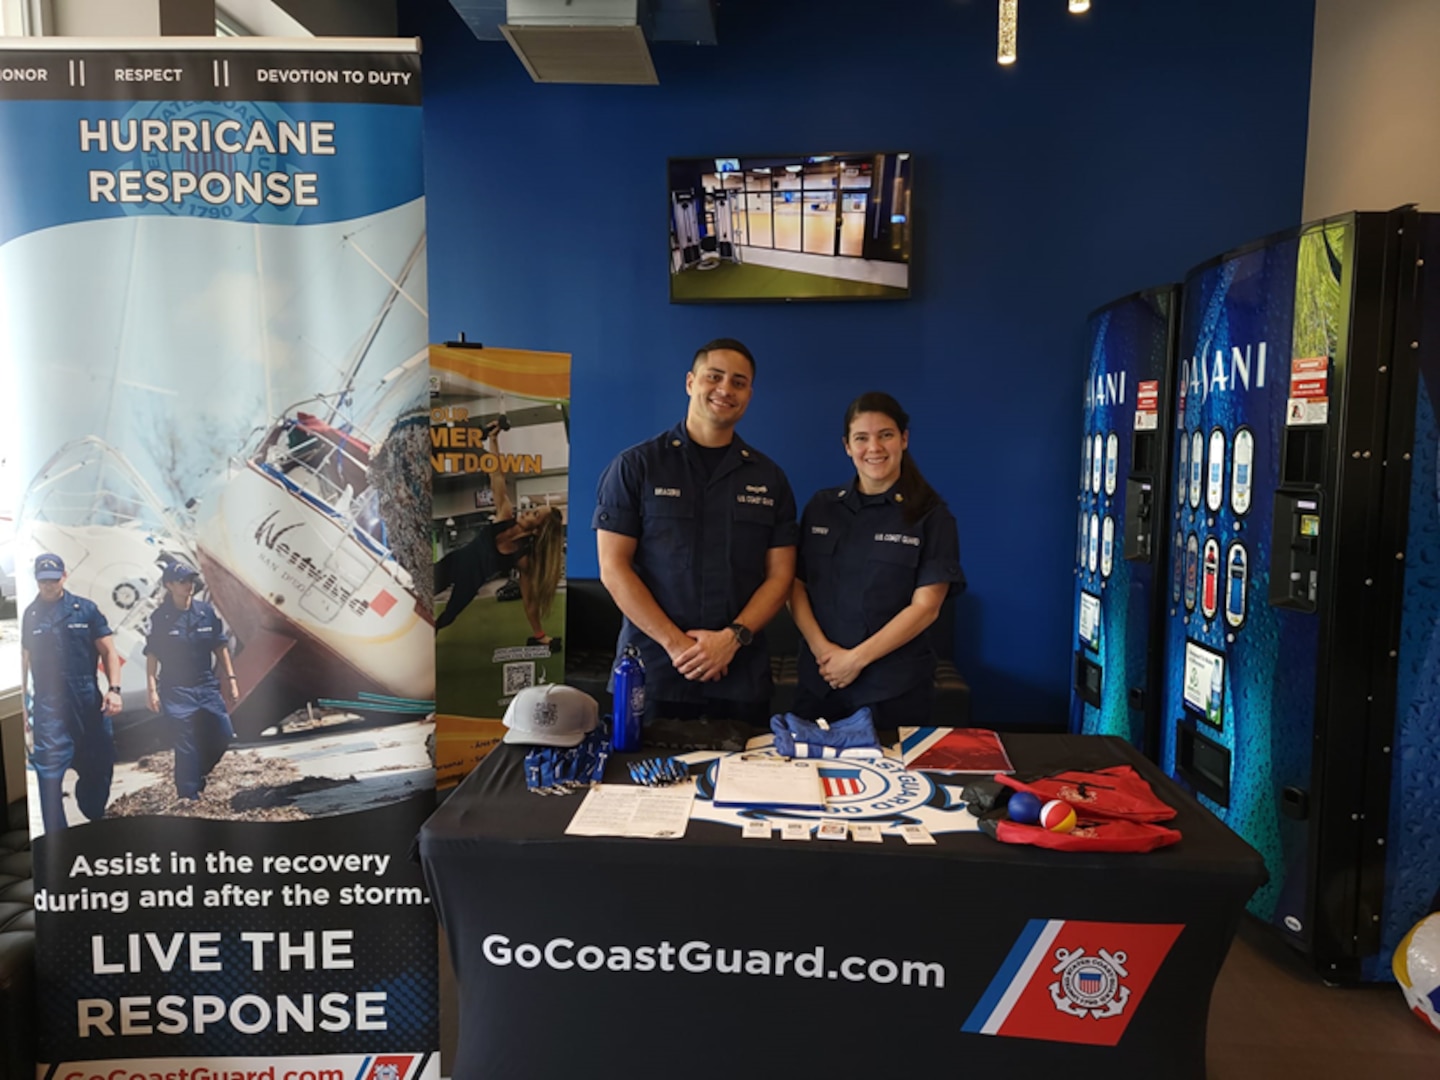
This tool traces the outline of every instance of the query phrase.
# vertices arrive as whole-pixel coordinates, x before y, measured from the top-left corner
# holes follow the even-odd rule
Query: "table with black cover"
[[[1181,843],[1147,854],[1057,852],[999,843],[979,832],[937,832],[934,846],[909,846],[896,834],[879,843],[742,839],[737,826],[694,820],[680,841],[566,837],[564,831],[584,795],[544,797],[526,792],[522,748],[501,745],[455,790],[422,829],[418,847],[459,978],[460,1020],[454,1080],[548,1080],[553,1077],[849,1078],[938,1075],[1204,1077],[1208,999],[1247,900],[1266,877],[1261,857],[1122,740],[1101,737],[1014,734],[1003,737],[1018,772],[1132,763],[1175,810]],[[926,811],[962,814],[956,788],[936,787]],[[608,782],[629,782],[623,755],[609,762]]]

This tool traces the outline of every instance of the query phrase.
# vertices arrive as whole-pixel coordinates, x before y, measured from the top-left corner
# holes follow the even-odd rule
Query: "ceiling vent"
[[[506,22],[498,27],[536,83],[560,83],[655,85],[659,81],[649,52],[644,24],[647,14],[641,0],[506,0]]]

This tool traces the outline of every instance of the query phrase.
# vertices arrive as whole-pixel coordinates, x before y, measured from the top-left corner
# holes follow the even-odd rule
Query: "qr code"
[[[505,696],[512,696],[524,689],[535,685],[535,663],[531,661],[508,662],[503,665],[503,692]]]

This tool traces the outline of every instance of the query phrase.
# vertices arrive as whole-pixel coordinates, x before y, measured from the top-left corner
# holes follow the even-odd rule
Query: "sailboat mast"
[[[402,289],[424,250],[426,237],[422,232],[398,275],[392,283],[385,299],[358,346],[354,358],[345,375],[340,392],[332,403],[327,422],[333,424],[353,385],[354,381],[370,350],[387,316],[402,293]]]

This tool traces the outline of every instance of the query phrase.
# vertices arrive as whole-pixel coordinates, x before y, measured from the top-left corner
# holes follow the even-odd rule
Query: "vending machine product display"
[[[1166,520],[1172,366],[1177,299],[1176,289],[1168,286],[1133,294],[1094,312],[1088,322],[1089,363],[1086,375],[1075,594],[1075,632],[1069,728],[1078,733],[1119,735],[1154,757],[1158,743],[1161,634],[1166,607]]]
[[[1432,809],[1440,804],[1440,594],[1436,408],[1440,389],[1440,217],[1406,210],[1335,217],[1231,252],[1191,271],[1182,293],[1173,434],[1169,439],[1174,490],[1155,532],[1170,541],[1160,761],[1265,857],[1271,880],[1253,896],[1250,909],[1302,951],[1328,980],[1386,979],[1390,954],[1405,930],[1423,915],[1440,879],[1440,833]]]

